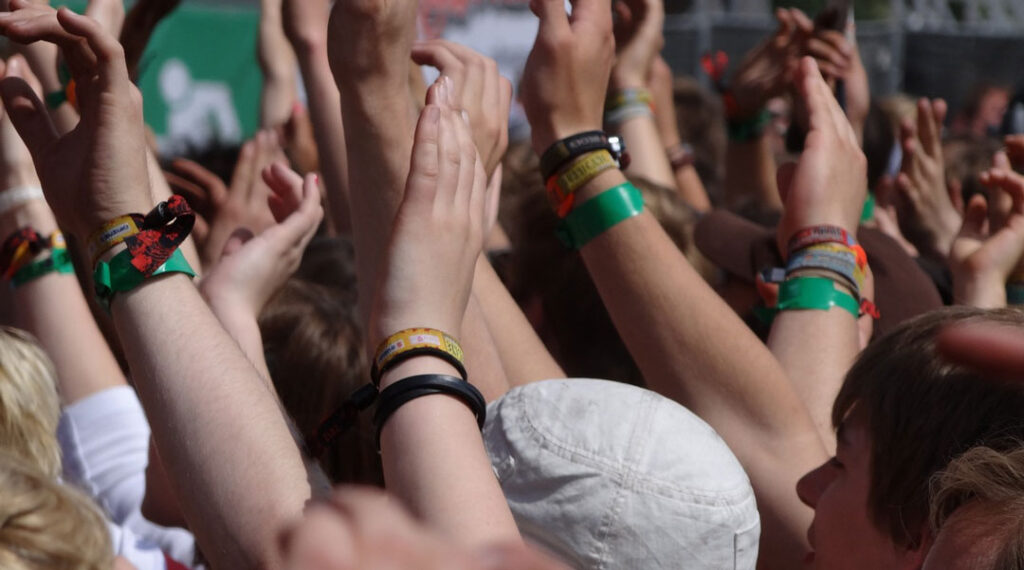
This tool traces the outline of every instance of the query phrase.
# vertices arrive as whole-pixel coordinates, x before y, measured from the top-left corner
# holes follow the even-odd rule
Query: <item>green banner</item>
[[[155,31],[140,62],[139,85],[143,95],[145,121],[157,135],[162,153],[179,153],[189,147],[201,148],[211,143],[236,144],[252,135],[259,128],[259,107],[262,79],[256,56],[259,19],[258,10],[228,7],[212,7],[185,2],[162,22]],[[85,6],[83,2],[69,2],[70,7],[78,10]]]

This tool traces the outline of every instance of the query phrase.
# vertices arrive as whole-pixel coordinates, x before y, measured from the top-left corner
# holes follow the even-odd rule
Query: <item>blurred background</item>
[[[992,105],[1005,105],[1024,85],[1024,0],[854,0],[857,39],[875,96],[900,92],[946,98],[954,114],[958,108],[989,98]],[[257,129],[261,77],[256,58],[259,16],[259,0],[186,0],[159,26],[142,61],[139,83],[145,95],[145,117],[165,150],[180,149],[184,145],[211,137],[228,144],[242,140]],[[824,6],[824,0],[666,0],[665,57],[677,75],[688,75],[708,86],[708,79],[700,68],[701,54],[723,51],[728,57],[733,70],[743,55],[774,28],[772,13],[777,6],[798,7],[812,16]],[[516,82],[537,27],[525,0],[420,0],[420,30],[423,37],[442,36],[464,43],[496,59],[505,75]],[[184,113],[206,115],[207,130],[196,133],[194,117],[188,133],[175,132],[173,117]],[[85,2],[71,2],[72,8],[81,8]]]

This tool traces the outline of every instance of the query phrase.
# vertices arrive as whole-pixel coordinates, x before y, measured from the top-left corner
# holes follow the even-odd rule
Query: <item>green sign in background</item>
[[[193,81],[210,81],[223,82],[229,86],[243,136],[248,139],[258,128],[262,77],[256,58],[259,17],[258,11],[253,9],[205,6],[194,3],[183,3],[157,27],[140,62],[139,87],[143,93],[145,122],[159,135],[166,134],[168,109],[161,94],[158,81],[160,69],[170,59],[175,58],[185,62]],[[70,8],[82,11],[85,2],[67,2]]]

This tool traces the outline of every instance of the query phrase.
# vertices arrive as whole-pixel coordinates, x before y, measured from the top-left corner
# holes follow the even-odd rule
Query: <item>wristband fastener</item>
[[[353,427],[358,419],[358,413],[372,406],[378,395],[377,387],[369,383],[364,385],[351,394],[337,409],[324,419],[314,432],[305,438],[306,452],[312,457],[318,457],[341,435]]]
[[[98,262],[93,274],[96,296],[99,304],[109,311],[111,301],[115,294],[130,291],[138,287],[147,279],[161,275],[173,273],[184,273],[191,278],[195,278],[195,273],[180,250],[176,248],[163,263],[150,273],[146,274],[139,270],[133,263],[133,258],[129,249],[116,254],[109,262]]]
[[[610,189],[576,207],[557,227],[556,234],[563,244],[572,249],[580,249],[594,238],[623,221],[638,215],[643,212],[643,198],[641,192],[632,184],[627,182]]]
[[[464,380],[467,376],[464,361],[463,349],[456,339],[440,330],[420,327],[401,330],[393,334],[379,344],[375,352],[370,373],[373,386],[379,386],[380,377],[390,368],[414,356],[427,355],[434,356],[448,362],[459,372]]]
[[[390,417],[403,405],[419,397],[438,394],[446,394],[457,398],[470,408],[476,418],[478,426],[482,431],[486,418],[486,402],[479,390],[467,381],[447,375],[433,374],[423,374],[409,377],[398,381],[381,391],[378,397],[378,406],[373,418],[377,433],[377,447],[380,451],[380,437],[382,429]]]

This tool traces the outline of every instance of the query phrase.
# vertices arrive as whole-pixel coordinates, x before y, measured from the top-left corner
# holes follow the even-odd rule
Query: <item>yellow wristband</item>
[[[412,356],[423,354],[430,354],[445,359],[457,369],[465,379],[464,356],[463,349],[456,339],[440,330],[428,328],[411,328],[394,333],[382,342],[376,350],[372,365],[371,377],[376,385],[379,381],[380,375],[390,367]]]
[[[577,190],[605,171],[619,166],[607,150],[600,150],[585,154],[577,159],[562,173],[551,177],[547,182],[547,192],[552,204],[559,216],[564,218],[572,208],[573,202],[572,197]]]
[[[87,243],[87,253],[92,265],[96,265],[98,259],[104,252],[121,243],[127,238],[140,232],[139,224],[134,215],[125,215],[116,218],[104,224],[89,236]]]

